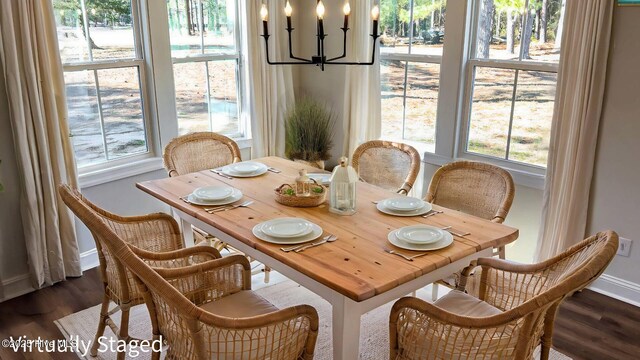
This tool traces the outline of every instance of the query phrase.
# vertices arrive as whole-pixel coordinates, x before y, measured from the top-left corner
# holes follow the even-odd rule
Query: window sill
[[[115,181],[126,178],[159,170],[164,169],[161,157],[153,157],[144,159],[132,161],[128,163],[111,166],[85,173],[79,175],[79,184],[80,188],[88,188]],[[248,138],[238,138],[234,139],[241,150],[252,147],[252,139]]]
[[[540,190],[544,190],[545,176],[540,174],[502,166],[506,170],[512,175],[515,184],[518,185]],[[459,158],[455,159],[428,152],[423,152],[423,162],[437,166],[442,166],[453,161],[464,160],[471,160],[469,159]]]
[[[92,187],[130,177],[158,170],[163,169],[162,159],[158,157],[144,159],[130,162],[125,164],[108,167],[79,175],[79,185],[82,189]]]

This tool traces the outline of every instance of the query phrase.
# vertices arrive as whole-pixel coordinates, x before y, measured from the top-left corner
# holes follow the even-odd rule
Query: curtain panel
[[[247,0],[244,8],[247,29],[246,50],[248,65],[246,71],[248,82],[248,104],[250,104],[251,132],[253,140],[253,157],[273,156],[284,156],[285,146],[285,136],[284,119],[288,110],[295,102],[292,71],[291,66],[272,66],[267,63],[265,48],[260,11],[263,1],[257,0]],[[285,0],[265,0],[269,13],[269,25],[270,29],[269,48],[272,60],[288,58],[286,37],[280,26],[285,23],[283,9],[285,5]]]
[[[562,41],[563,48],[559,66],[556,105],[554,111],[543,203],[542,219],[536,253],[536,261],[543,261],[561,252],[585,237],[590,190],[597,144],[598,130],[601,116],[611,33],[613,10],[616,1],[606,0],[567,0]]]
[[[0,0],[0,53],[7,90],[11,124],[20,179],[21,216],[28,258],[28,264],[33,287],[38,288],[63,280],[68,276],[81,276],[81,270],[73,217],[57,195],[56,186],[60,183],[67,183],[77,187],[77,179],[71,144],[68,133],[65,91],[62,66],[59,54],[53,8],[50,0]]]
[[[346,156],[351,157],[357,146],[366,141],[379,139],[381,135],[381,91],[379,57],[379,46],[376,55],[376,63],[372,66],[347,66],[345,76],[345,99],[343,107],[344,121],[344,142],[343,147]],[[370,35],[372,29],[371,8],[379,2],[375,0],[359,0],[350,2],[352,8],[347,52],[349,61],[370,61],[373,46]]]

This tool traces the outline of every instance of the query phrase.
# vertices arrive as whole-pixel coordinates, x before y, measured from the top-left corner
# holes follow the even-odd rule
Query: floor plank
[[[576,360],[591,359],[607,359],[626,360],[637,359],[640,352],[640,308],[624,303],[589,290],[585,290],[568,299],[561,307],[557,317],[554,335],[554,348]],[[70,280],[5,302],[0,303],[0,339],[25,335],[30,338],[62,339],[62,335],[52,321],[100,303],[102,296],[102,290],[97,269],[86,271],[83,277]],[[8,349],[0,347],[0,360],[43,359],[53,359],[47,354],[17,354]],[[77,359],[74,354],[56,354],[54,358],[58,360]]]

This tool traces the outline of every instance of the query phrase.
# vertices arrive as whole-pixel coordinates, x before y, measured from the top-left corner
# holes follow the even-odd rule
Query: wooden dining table
[[[351,360],[359,358],[360,316],[378,307],[446,277],[466,266],[474,259],[491,256],[494,248],[505,245],[517,239],[518,229],[434,205],[434,209],[444,212],[427,218],[389,216],[378,211],[374,202],[400,195],[364,182],[357,183],[357,212],[350,216],[342,216],[329,212],[328,202],[317,207],[307,208],[287,207],[276,202],[274,189],[285,183],[293,183],[300,169],[318,173],[318,169],[277,157],[253,159],[281,172],[269,172],[257,177],[228,179],[208,170],[175,177],[138,183],[137,187],[170,206],[181,219],[186,246],[193,245],[193,235],[189,228],[194,225],[275,270],[327,300],[332,306],[334,360]],[[299,252],[282,252],[281,246],[260,240],[253,235],[252,228],[261,222],[282,217],[304,218],[321,226],[325,234],[335,234],[339,240]],[[454,236],[453,245],[409,261],[385,251],[391,249],[410,256],[417,253],[396,248],[387,241],[389,231],[406,226],[424,224],[442,227],[451,226],[457,232],[470,233],[464,236]],[[181,199],[197,188],[209,185],[227,185],[243,191],[244,197],[241,201],[254,200],[250,206],[209,214],[203,207],[190,204]]]

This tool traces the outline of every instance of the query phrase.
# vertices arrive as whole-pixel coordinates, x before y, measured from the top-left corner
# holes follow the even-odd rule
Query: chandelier
[[[271,61],[269,53],[269,37],[271,36],[268,31],[268,10],[266,4],[263,4],[260,13],[263,24],[263,37],[265,41],[267,63],[271,65],[311,65],[320,66],[323,72],[326,65],[374,65],[375,59],[377,40],[380,36],[378,32],[378,23],[380,12],[378,5],[376,5],[372,8],[371,13],[373,28],[371,36],[373,42],[373,46],[371,58],[370,62],[359,62],[339,61],[347,56],[347,33],[349,29],[349,18],[351,10],[348,0],[343,8],[344,16],[344,24],[341,29],[343,33],[343,50],[342,55],[327,59],[325,52],[325,39],[327,35],[324,32],[324,23],[325,7],[322,0],[317,0],[316,15],[317,30],[316,35],[317,50],[316,54],[309,59],[294,56],[292,45],[292,14],[293,10],[289,1],[287,0],[284,10],[287,21],[286,30],[288,33],[288,41],[289,57],[292,61]]]

